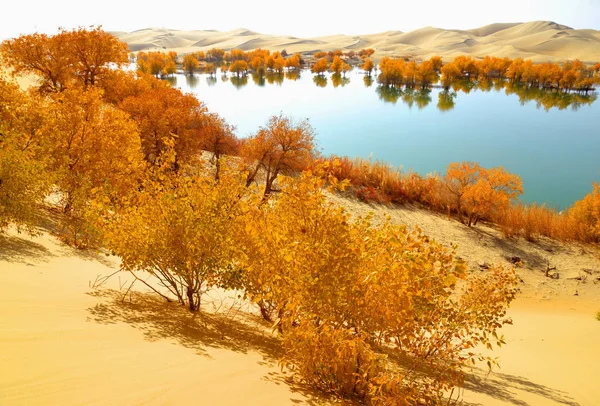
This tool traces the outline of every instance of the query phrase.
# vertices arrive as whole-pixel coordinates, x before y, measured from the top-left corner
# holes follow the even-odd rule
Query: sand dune
[[[600,61],[600,31],[589,29],[577,29],[547,21],[537,21],[525,23],[499,23],[469,30],[459,30],[428,27],[409,32],[391,31],[381,33],[355,36],[337,35],[304,39],[287,36],[277,36],[258,33],[244,28],[226,32],[209,30],[203,31],[185,31],[151,28],[135,31],[130,33],[114,32],[118,37],[129,44],[131,51],[164,49],[173,50],[179,53],[185,53],[217,47],[227,50],[237,48],[248,50],[261,47],[270,49],[309,53],[339,49],[350,50],[371,47],[376,50],[375,58],[392,55],[422,58],[437,55],[450,59],[462,54],[480,57],[491,55],[515,58],[519,57],[530,58],[537,62],[548,61],[559,61],[576,58],[588,63]]]
[[[250,404],[275,406],[307,402],[312,396],[301,387],[289,382],[276,364],[280,354],[277,341],[255,316],[244,313],[233,318],[207,314],[197,318],[179,306],[172,306],[137,287],[133,296],[121,299],[132,278],[124,274],[113,278],[99,290],[89,287],[99,275],[109,275],[118,269],[118,263],[112,259],[70,249],[46,233],[34,238],[10,233],[0,238],[0,405],[169,405],[184,404],[233,405]]]
[[[126,273],[119,273],[98,289],[91,286],[99,275],[109,275],[117,270],[119,263],[115,258],[69,248],[43,229],[38,238],[17,234],[13,229],[0,237],[0,403],[4,406],[23,405],[170,405],[192,403],[227,405],[267,405],[328,404],[327,397],[301,385],[276,366],[282,350],[270,330],[243,302],[239,312],[214,312],[214,307],[236,300],[223,292],[212,292],[204,302],[203,313],[194,316],[177,304],[165,302],[138,284],[126,295],[132,277]],[[515,323],[504,330],[507,345],[492,354],[500,357],[501,369],[490,374],[476,368],[469,376],[462,395],[466,405],[533,406],[556,405],[593,406],[600,397],[597,380],[600,375],[600,348],[597,341],[600,324],[593,316],[600,307],[600,284],[567,279],[583,267],[600,270],[600,264],[593,247],[563,244],[548,240],[533,243],[501,239],[498,231],[483,225],[473,230],[438,215],[409,206],[395,209],[369,205],[337,196],[330,196],[356,215],[375,210],[377,216],[390,214],[393,221],[420,225],[424,231],[443,243],[459,242],[458,253],[476,267],[479,260],[506,263],[505,255],[520,255],[526,266],[518,270],[522,292],[509,312]],[[560,280],[546,279],[539,270],[548,257],[562,275]]]

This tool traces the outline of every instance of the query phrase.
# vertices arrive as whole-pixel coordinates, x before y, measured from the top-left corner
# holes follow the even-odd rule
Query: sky
[[[300,37],[311,37],[338,34],[350,35],[376,33],[391,30],[408,31],[428,26],[450,29],[470,29],[497,22],[523,22],[541,20],[548,20],[576,28],[591,28],[600,30],[600,0],[508,0],[492,1],[456,0],[415,0],[408,2],[400,0],[350,1],[307,0],[297,1],[273,0],[181,0],[172,2],[149,0],[104,0],[93,2],[66,0],[15,0],[3,2],[0,12],[0,40],[32,32],[55,33],[58,27],[73,28],[79,26],[102,25],[106,31],[130,31],[150,27],[191,30],[215,29],[225,31],[243,27],[266,34],[289,35]]]

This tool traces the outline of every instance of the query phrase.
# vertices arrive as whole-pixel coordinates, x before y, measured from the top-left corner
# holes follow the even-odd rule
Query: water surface
[[[581,100],[574,96],[559,100],[556,94],[528,94],[539,100],[525,101],[525,90],[511,94],[499,84],[470,89],[468,94],[462,91],[448,92],[435,88],[429,91],[401,92],[380,88],[355,69],[346,78],[316,77],[309,72],[302,72],[295,81],[281,76],[270,76],[260,79],[250,75],[245,78],[199,75],[192,77],[177,75],[170,80],[184,91],[192,92],[212,110],[237,127],[238,136],[244,137],[253,133],[272,115],[282,112],[298,118],[309,118],[317,133],[318,144],[324,154],[373,157],[424,175],[433,172],[443,173],[449,162],[475,161],[486,167],[501,166],[522,176],[525,193],[522,201],[544,203],[565,208],[591,191],[593,181],[600,182],[600,102],[593,102],[595,96]]]

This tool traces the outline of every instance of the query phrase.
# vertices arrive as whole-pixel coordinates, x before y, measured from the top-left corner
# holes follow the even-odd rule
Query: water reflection
[[[264,87],[266,83],[266,81],[264,75],[260,73],[254,72],[250,74],[252,75],[251,76],[253,81],[256,85],[260,87]]]
[[[597,100],[598,96],[595,92],[568,92],[552,89],[532,88],[500,79],[478,80],[461,79],[452,83],[450,90],[440,91],[437,96],[438,100],[436,105],[439,110],[444,112],[452,110],[460,98],[459,94],[468,94],[472,92],[503,92],[507,95],[516,95],[521,105],[533,102],[540,109],[549,110],[555,108],[561,110],[569,108],[576,110],[584,106],[590,105]],[[415,105],[419,110],[427,107],[432,101],[432,89],[422,89],[377,85],[375,90],[380,100],[386,103],[397,104],[399,100],[411,109]],[[303,77],[301,71],[292,70],[280,73],[272,72],[253,72],[249,75],[252,79],[252,83],[258,87],[264,87],[268,84],[280,86],[286,81],[301,81]],[[311,76],[313,82],[317,87],[326,88],[330,79],[334,88],[344,87],[350,84],[351,79],[340,74],[322,75],[312,75],[308,73],[303,73]],[[188,89],[195,90],[199,85],[200,75],[177,75],[164,78],[174,87],[178,86],[178,78],[185,81],[185,85]],[[220,75],[222,83],[229,82],[237,89],[241,89],[249,84],[248,76],[237,77],[224,73]],[[372,87],[376,80],[371,76],[356,73],[354,77],[361,77],[365,88]],[[205,75],[207,86],[215,86],[218,81],[217,75]]]
[[[206,79],[207,85],[212,87],[213,86],[217,83],[217,77],[213,75],[210,75],[206,77]]]
[[[431,103],[432,99],[431,94],[431,90],[429,89],[420,89],[422,90],[415,91],[413,96],[416,103],[419,109],[423,109],[424,108]]]
[[[273,84],[280,85],[283,83],[284,79],[284,74],[282,73],[270,72],[265,75],[266,80],[269,84]]]
[[[198,76],[196,76],[192,74],[193,75],[185,75],[186,83],[189,88],[194,89],[198,86],[199,82],[199,80]]]
[[[438,102],[437,107],[441,112],[449,111],[454,109],[455,103],[454,99],[457,97],[457,94],[448,90],[444,90],[438,94]]]
[[[168,76],[163,79],[168,82],[169,82],[172,87],[177,87],[177,76]]]
[[[398,100],[402,94],[402,90],[398,88],[390,86],[386,86],[380,85],[376,89],[379,99],[385,102],[396,104]]]
[[[350,83],[350,79],[346,78],[346,77],[341,75],[341,74],[336,73],[331,76],[332,83],[334,88],[341,87],[339,86],[343,87]]]
[[[177,75],[178,85],[183,91],[195,93],[212,112],[217,112],[238,129],[237,133],[242,137],[252,134],[274,114],[282,112],[300,117],[309,117],[318,134],[318,140],[324,154],[335,154],[366,158],[372,153],[374,157],[412,169],[423,175],[432,172],[443,172],[449,162],[473,160],[489,167],[503,165],[508,171],[522,175],[526,190],[525,201],[537,201],[564,207],[588,194],[592,181],[600,182],[597,157],[600,146],[597,127],[600,105],[596,94],[570,93],[527,88],[496,80],[457,82],[446,91],[435,85],[429,90],[385,87],[358,71],[345,75],[351,80],[343,87],[333,88],[331,74],[316,76],[305,70],[293,82],[288,75],[270,76],[271,85],[264,76],[249,74],[247,84],[240,82],[222,83],[220,71],[216,75],[196,74],[200,81],[195,89],[191,89],[184,75]],[[557,164],[561,169],[559,176],[556,170]]]
[[[233,85],[238,89],[240,89],[248,84],[248,77],[244,75],[242,76],[231,76],[230,80]]]
[[[476,87],[474,81],[467,79],[462,79],[452,82],[452,89],[456,92],[462,92],[466,94],[468,94]]]
[[[420,109],[427,107],[432,102],[431,89],[420,89],[408,88],[402,89],[391,86],[379,85],[376,90],[381,101],[396,104],[400,98],[404,104],[411,108],[415,105]]]
[[[299,79],[300,79],[300,71],[296,70],[292,70],[285,73],[285,78],[288,80],[295,81]]]
[[[326,76],[322,75],[317,75],[313,76],[313,82],[314,82],[316,86],[321,87],[323,88],[327,86],[327,82],[328,80]]]
[[[548,90],[534,87],[532,88],[525,86],[512,83],[507,83],[505,87],[505,94],[508,95],[516,94],[522,106],[532,101],[536,102],[537,109],[542,107],[547,111],[555,107],[561,110],[569,108],[573,110],[577,110],[583,106],[590,105],[598,99],[597,93],[566,92],[557,90]]]

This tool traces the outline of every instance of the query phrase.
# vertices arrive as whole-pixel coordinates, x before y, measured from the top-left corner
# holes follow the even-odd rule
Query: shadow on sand
[[[263,359],[259,364],[274,367],[282,356],[283,352],[279,339],[271,333],[271,328],[257,316],[242,311],[231,314],[219,313],[215,314],[203,312],[193,314],[178,303],[168,303],[155,294],[135,292],[123,300],[123,292],[107,289],[87,293],[102,300],[93,307],[87,309],[89,313],[88,321],[104,324],[126,323],[141,331],[147,341],[173,340],[184,347],[194,350],[198,355],[211,358],[208,348],[218,348],[246,354],[250,352],[259,353]],[[293,393],[301,394],[305,399],[291,399],[292,402],[313,405],[323,404],[323,397],[316,391],[305,385],[294,381],[292,376],[277,372],[270,372],[263,378],[278,385],[287,385]]]
[[[37,226],[33,236],[25,232],[15,235],[0,234],[0,262],[22,263],[31,266],[41,262],[47,262],[50,258],[60,256],[75,256],[86,261],[97,261],[110,268],[116,269],[116,264],[114,260],[110,260],[106,253],[102,250],[91,248],[86,248],[80,249],[72,247],[64,243],[59,240],[60,232],[60,222],[63,215],[56,210],[45,208],[37,219]],[[32,240],[36,234],[47,233],[57,238],[52,240],[52,245],[50,249],[43,245]]]
[[[0,261],[3,262],[24,263],[31,266],[36,262],[45,261],[50,257],[55,256],[47,248],[42,245],[19,236],[0,235]]]
[[[547,401],[570,406],[580,406],[580,404],[570,397],[565,392],[542,385],[531,381],[526,378],[518,376],[494,372],[486,377],[484,371],[479,369],[465,377],[464,389],[470,392],[484,394],[494,399],[499,400],[508,405],[525,406],[537,406],[537,400],[532,403],[519,399],[519,393],[523,392],[535,395]],[[462,404],[468,406],[482,406],[485,404],[479,403],[475,403],[463,402]]]

